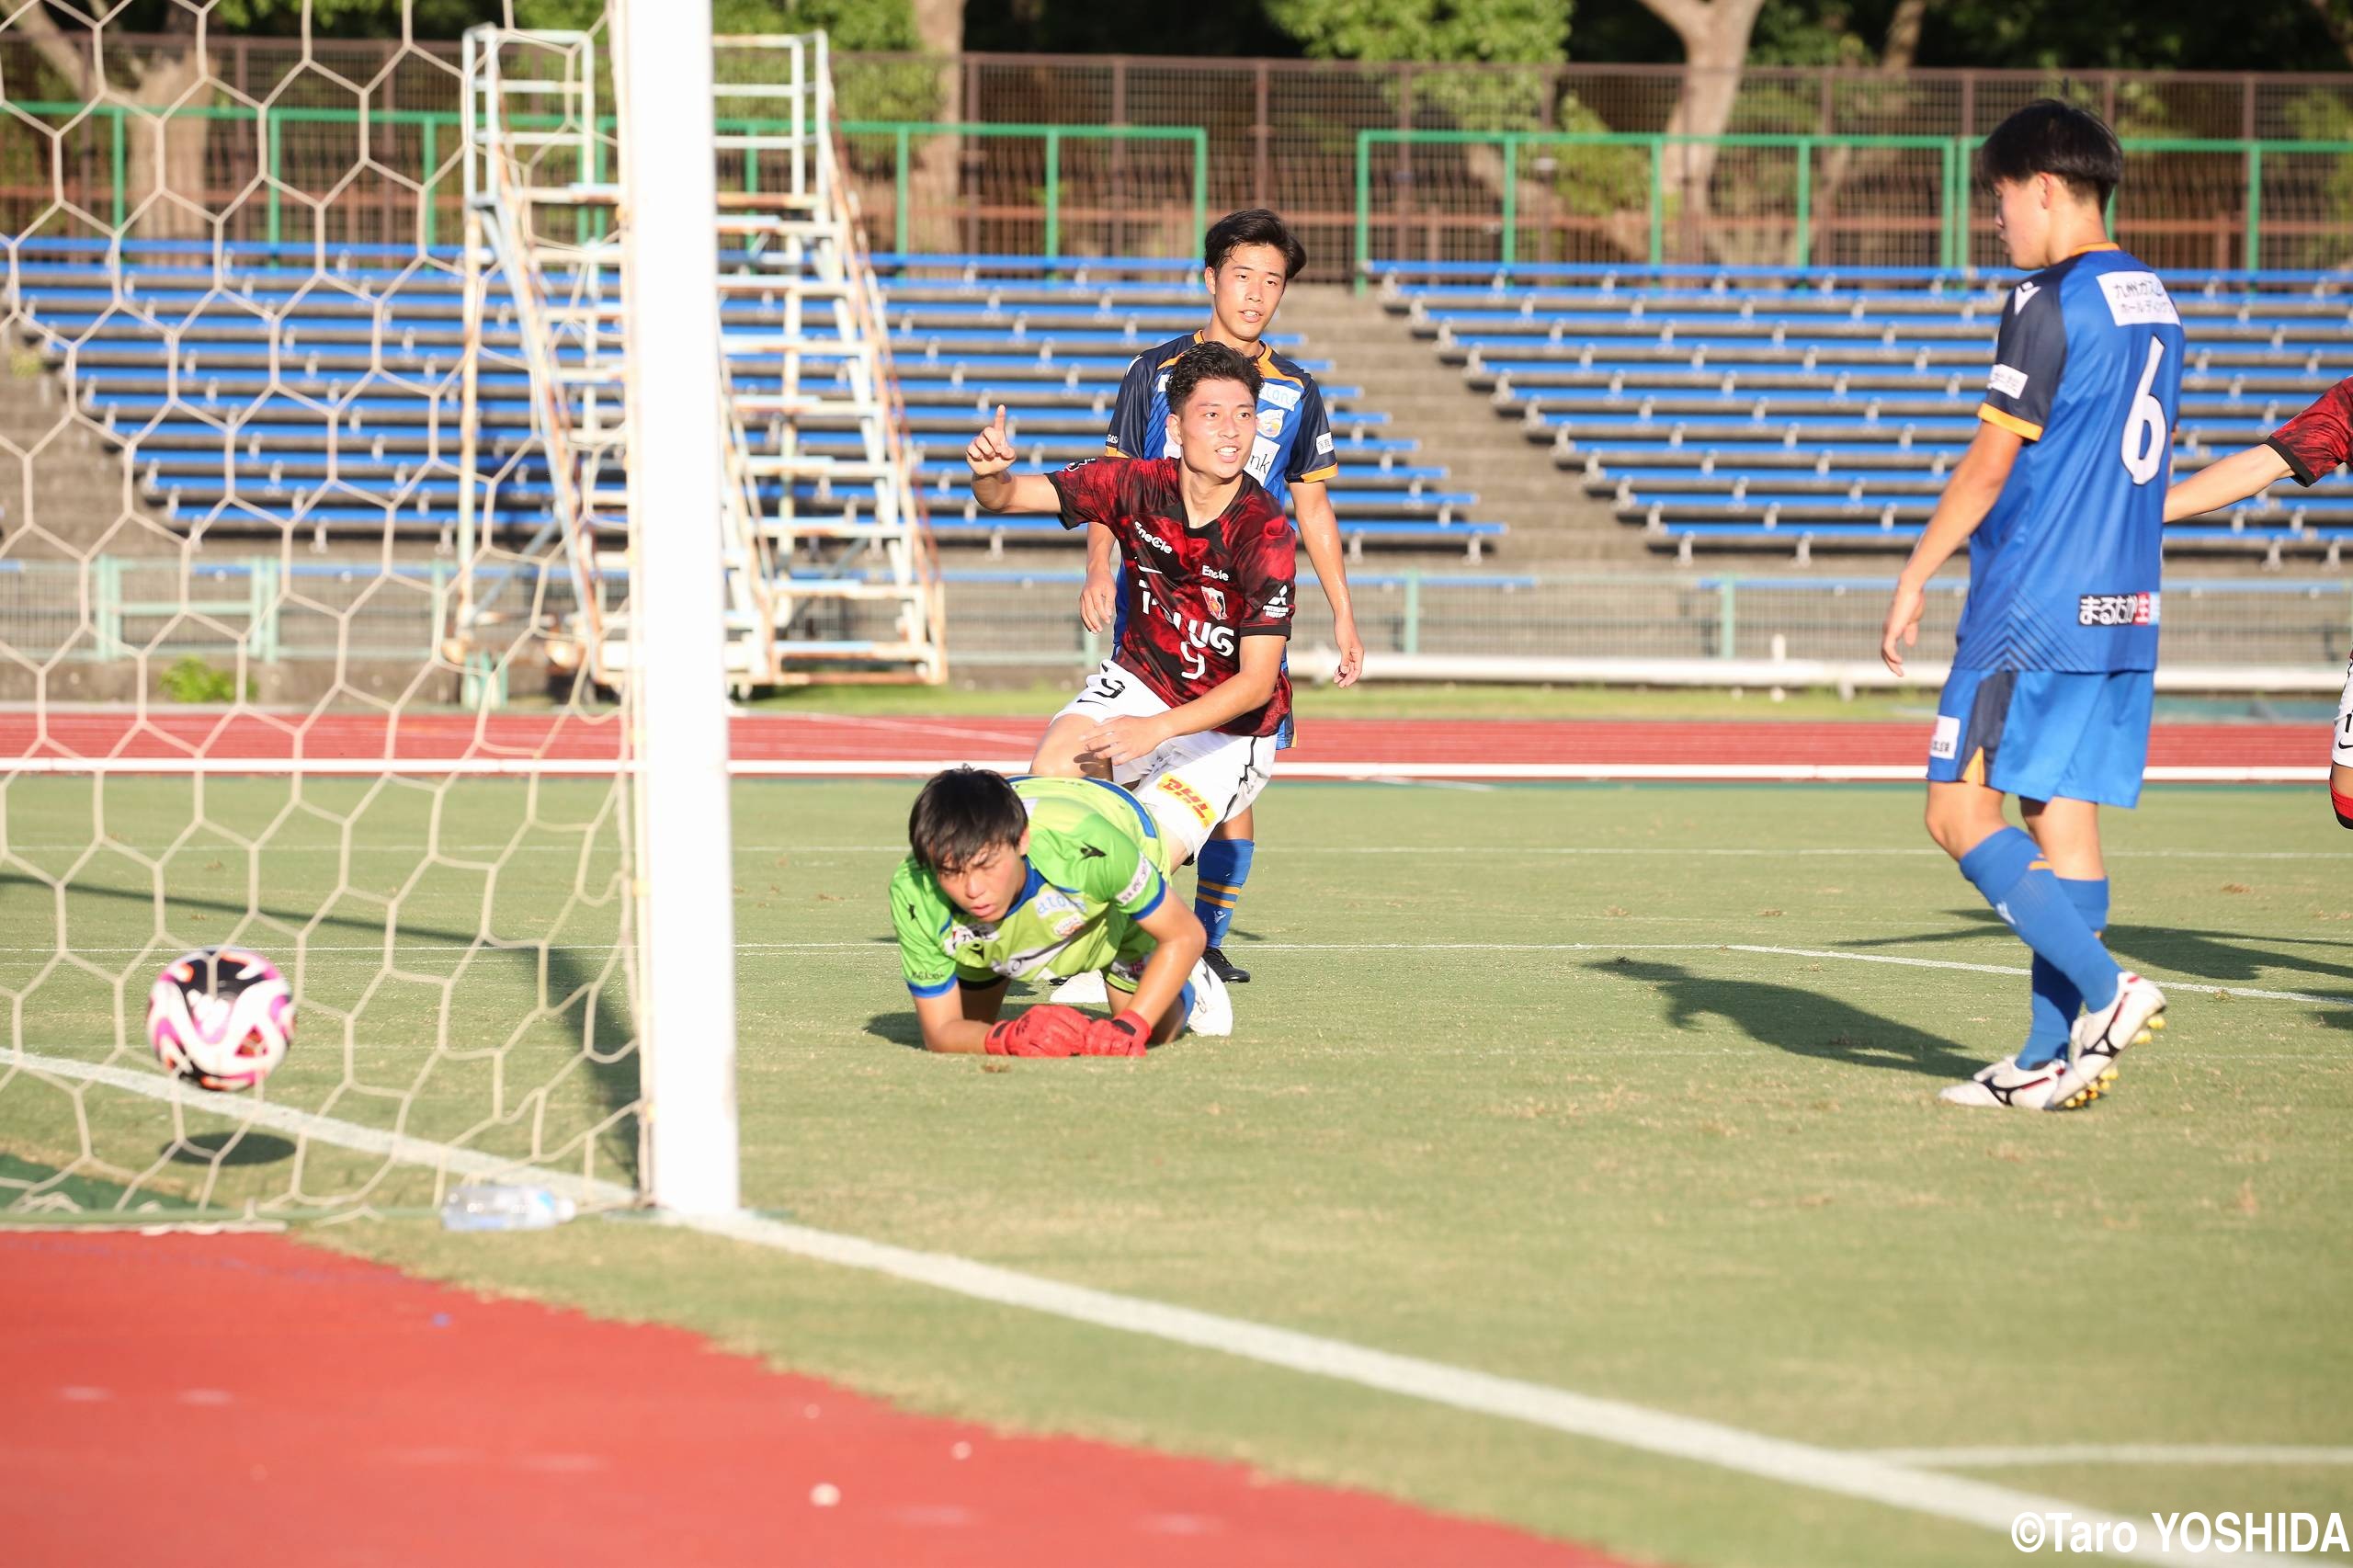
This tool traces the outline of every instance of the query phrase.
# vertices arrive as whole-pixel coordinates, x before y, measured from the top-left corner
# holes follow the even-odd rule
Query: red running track
[[[1576,767],[1918,767],[1925,765],[1928,725],[1913,722],[1314,720],[1302,726],[1300,744],[1284,755],[1288,767],[1557,766]],[[36,716],[25,711],[0,713],[0,769],[16,758],[101,758],[443,762],[544,759],[592,764],[620,756],[625,734],[616,720],[539,715],[235,713],[87,710]],[[878,718],[763,713],[734,718],[731,735],[737,762],[838,764],[841,774],[855,774],[859,764],[1026,759],[1044,726],[1045,719]],[[2152,733],[2151,766],[2322,768],[2327,760],[2329,733],[2319,726],[2278,724],[2159,724]]]
[[[906,1415],[809,1378],[775,1373],[675,1328],[608,1323],[529,1302],[486,1300],[275,1236],[43,1233],[0,1236],[10,1324],[0,1339],[0,1389],[10,1415],[0,1434],[0,1538],[11,1564],[250,1568],[256,1563],[513,1568],[519,1564],[835,1568],[1075,1568],[1348,1564],[1352,1568],[1611,1568],[1608,1558],[1495,1526],[1435,1515],[1370,1494],[1268,1482],[1235,1466],[1154,1455],[1086,1440],[1006,1437],[976,1426]]]

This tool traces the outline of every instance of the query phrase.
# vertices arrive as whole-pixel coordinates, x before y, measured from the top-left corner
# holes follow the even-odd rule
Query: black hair
[[[1166,407],[1180,417],[1199,382],[1213,380],[1231,380],[1244,384],[1255,400],[1262,386],[1264,378],[1251,358],[1225,344],[1203,341],[1184,351],[1178,358],[1169,374],[1165,389]]]
[[[916,799],[909,818],[909,841],[916,859],[936,871],[961,869],[996,848],[1017,845],[1029,826],[1026,809],[1008,780],[1000,774],[967,766],[944,770],[928,780]]]
[[[1213,272],[1222,267],[1235,249],[1246,245],[1267,245],[1279,250],[1285,258],[1285,282],[1296,278],[1307,267],[1307,251],[1278,213],[1263,208],[1234,211],[1222,218],[1207,231],[1204,252],[1205,267]]]
[[[2123,154],[2115,134],[2097,114],[2055,99],[2040,97],[2006,118],[1986,137],[1976,157],[1981,176],[1990,182],[2021,183],[2040,173],[2058,176],[2079,197],[2092,199],[2103,210],[2124,177]]]

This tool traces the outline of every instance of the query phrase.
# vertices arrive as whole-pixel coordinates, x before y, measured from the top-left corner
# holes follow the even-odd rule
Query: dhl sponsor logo
[[[1203,796],[1179,778],[1172,774],[1165,776],[1157,781],[1155,788],[1175,797],[1195,814],[1203,826],[1212,825],[1215,820],[1214,810]]]

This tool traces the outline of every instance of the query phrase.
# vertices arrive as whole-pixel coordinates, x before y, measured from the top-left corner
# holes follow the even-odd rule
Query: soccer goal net
[[[626,119],[613,100],[620,31],[420,40],[406,0],[382,42],[312,37],[310,6],[275,6],[297,37],[235,36],[190,9],[153,36],[36,4],[0,24],[0,233],[9,356],[0,394],[0,1211],[37,1215],[345,1214],[428,1207],[464,1179],[550,1181],[584,1204],[630,1203],[645,1191],[649,834],[642,775],[647,686],[629,641],[644,545],[627,525]],[[241,976],[279,971],[290,1003],[291,1050],[253,1086],[223,1092],[167,1070],[150,1040],[150,992],[176,958],[211,948]],[[182,989],[199,1032],[230,1016],[226,1003]]]

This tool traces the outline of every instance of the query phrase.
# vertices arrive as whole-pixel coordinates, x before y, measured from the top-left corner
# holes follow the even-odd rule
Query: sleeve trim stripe
[[[1981,405],[1977,411],[1977,416],[1981,421],[1994,425],[2029,441],[2040,440],[2044,434],[2044,427],[2015,416],[1986,403]]]
[[[952,974],[949,979],[935,985],[926,986],[911,981],[907,982],[907,988],[912,994],[918,997],[928,998],[943,995],[955,988],[958,983]]]
[[[2264,442],[2287,463],[2292,476],[2301,486],[2309,487],[2316,483],[2321,475],[2311,469],[2292,448],[2275,434]]]
[[[1279,624],[1248,626],[1238,629],[1237,635],[1242,638],[1256,636],[1277,636],[1288,638],[1292,631],[1290,624],[1286,622]]]
[[[1318,470],[1298,476],[1291,481],[1291,483],[1324,483],[1336,476],[1339,472],[1339,466],[1336,461]]]
[[[1142,909],[1131,912],[1130,918],[1140,920],[1150,916],[1165,900],[1167,890],[1166,878],[1155,875],[1155,887],[1150,901]]]

